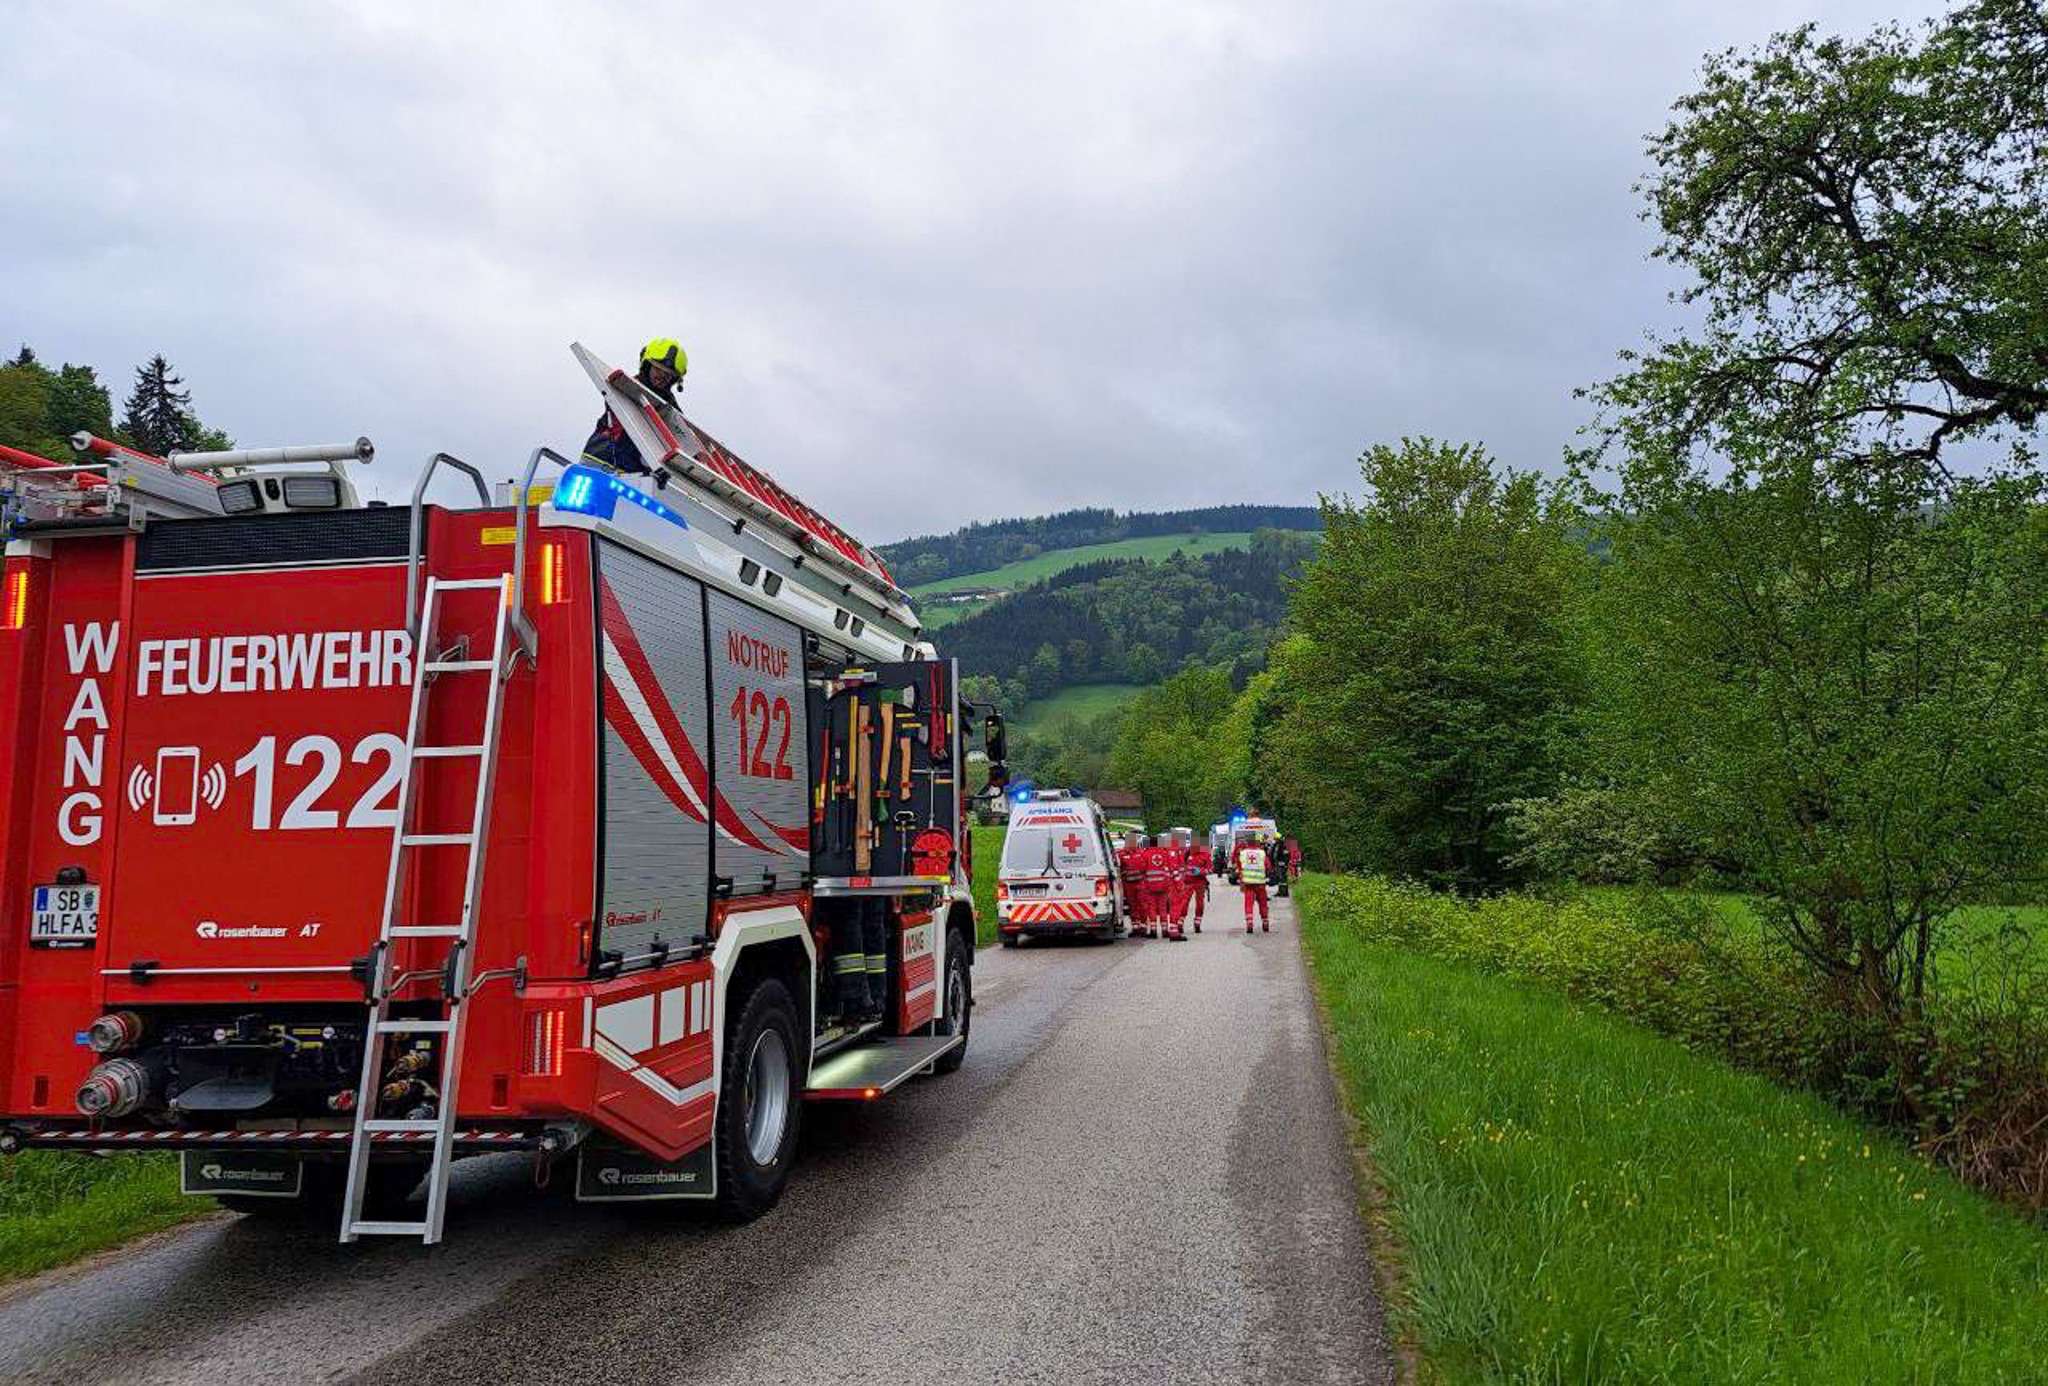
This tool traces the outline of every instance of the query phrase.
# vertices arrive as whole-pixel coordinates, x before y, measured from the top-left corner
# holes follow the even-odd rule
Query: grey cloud
[[[400,495],[415,458],[446,447],[506,474],[535,442],[575,446],[596,410],[565,343],[626,357],[647,334],[679,334],[694,356],[686,407],[724,441],[872,540],[1081,503],[1156,508],[1346,489],[1361,445],[1412,431],[1480,439],[1520,465],[1552,465],[1583,416],[1570,394],[1669,310],[1628,186],[1641,172],[1641,143],[1711,48],[1752,42],[1807,17],[1855,29],[1887,16],[1871,3],[1401,3],[1368,4],[686,5],[14,6],[0,58],[0,333],[118,372],[159,349],[182,367],[206,416],[252,444],[373,435],[379,488]]]

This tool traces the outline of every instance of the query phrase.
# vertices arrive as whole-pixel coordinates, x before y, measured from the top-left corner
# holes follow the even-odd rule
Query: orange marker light
[[[538,567],[540,602],[543,606],[557,604],[567,599],[564,546],[557,542],[543,544],[540,550]]]
[[[557,1076],[561,1074],[566,1027],[566,1019],[561,1009],[551,1007],[532,1013],[529,1017],[529,1045],[527,1073],[537,1076]]]
[[[7,575],[5,587],[4,608],[4,629],[22,629],[25,625],[28,606],[29,586],[29,574],[27,568],[19,568]]]

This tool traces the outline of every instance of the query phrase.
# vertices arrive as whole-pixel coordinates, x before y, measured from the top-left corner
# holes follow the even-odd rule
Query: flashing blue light
[[[612,519],[620,501],[624,500],[686,531],[690,527],[682,515],[640,489],[617,477],[579,464],[568,468],[554,492],[551,503],[558,510],[588,514],[595,518]]]

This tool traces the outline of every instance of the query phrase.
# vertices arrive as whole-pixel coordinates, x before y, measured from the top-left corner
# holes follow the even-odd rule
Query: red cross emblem
[[[1069,855],[1076,853],[1082,844],[1082,839],[1076,834],[1070,832],[1061,842],[1062,846]]]

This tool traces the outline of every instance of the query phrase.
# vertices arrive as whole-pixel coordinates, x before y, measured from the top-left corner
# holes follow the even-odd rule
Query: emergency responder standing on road
[[[688,370],[688,358],[683,348],[674,339],[658,338],[648,342],[642,349],[637,379],[670,406],[677,406],[676,395]],[[650,468],[611,410],[607,408],[581,453],[584,461],[619,472],[646,474]]]
[[[1151,900],[1151,937],[1180,940],[1185,938],[1179,919],[1171,914],[1179,865],[1179,849],[1165,845],[1158,839],[1154,839],[1154,845],[1146,849],[1142,857],[1142,867],[1147,890]]]
[[[1209,892],[1210,850],[1206,844],[1197,843],[1190,846],[1185,853],[1185,870],[1187,875],[1190,898],[1193,906],[1193,932],[1201,933],[1206,902]]]
[[[1182,929],[1190,891],[1185,875],[1183,850],[1176,834],[1169,834],[1162,844],[1166,858],[1165,913],[1170,927],[1177,935]]]
[[[1253,914],[1256,907],[1262,929],[1270,933],[1270,907],[1267,892],[1269,865],[1268,849],[1262,839],[1254,837],[1241,842],[1234,850],[1233,861],[1244,902],[1245,931],[1249,936],[1253,931]]]
[[[1139,854],[1142,848],[1142,839],[1139,834],[1127,830],[1121,837],[1116,853],[1116,865],[1123,884],[1124,907],[1132,936],[1141,936],[1144,904]]]

